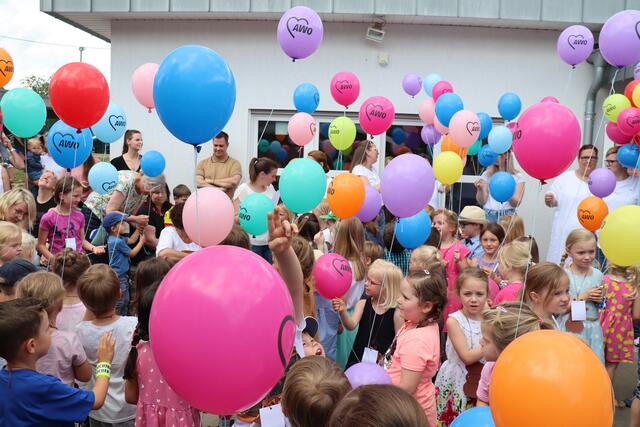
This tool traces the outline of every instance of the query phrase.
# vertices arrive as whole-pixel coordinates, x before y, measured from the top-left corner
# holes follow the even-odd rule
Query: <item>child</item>
[[[507,244],[520,237],[524,237],[525,235],[524,220],[518,215],[514,214],[512,215],[506,215],[500,218],[499,223],[505,231],[505,236],[504,243]]]
[[[384,259],[384,252],[382,247],[376,243],[366,240],[364,246],[365,263],[367,268],[374,262],[379,259]]]
[[[438,425],[449,426],[454,419],[467,408],[468,404],[475,404],[477,387],[483,363],[480,342],[481,335],[480,322],[488,299],[488,279],[485,273],[478,268],[470,267],[461,272],[456,281],[456,290],[462,304],[462,309],[452,313],[446,321],[448,332],[446,347],[447,359],[440,368],[435,382],[437,398]]]
[[[42,141],[38,138],[30,138],[27,142],[26,165],[26,170],[28,174],[28,178],[30,182],[29,188],[34,194],[34,198],[37,194],[37,183],[43,173],[43,167],[41,157],[45,152]]]
[[[459,218],[460,238],[464,239],[464,243],[470,252],[469,257],[470,259],[482,256],[483,252],[483,248],[480,241],[480,234],[483,228],[487,223],[485,213],[483,209],[477,206],[470,205],[464,207],[460,213]]]
[[[128,312],[128,307],[130,299],[129,290],[129,279],[128,274],[131,264],[130,258],[135,257],[144,245],[145,237],[141,230],[137,228],[128,240],[124,235],[128,229],[128,224],[124,222],[129,216],[118,212],[109,212],[103,219],[103,225],[109,236],[107,240],[107,244],[109,259],[109,264],[117,274],[120,282],[121,295],[116,305],[116,310],[119,315],[126,315]],[[137,239],[137,243],[133,249],[127,246],[136,242]]]
[[[51,342],[48,316],[41,301],[31,298],[23,298],[0,303],[0,357],[8,359],[7,368],[0,371],[0,393],[2,400],[0,407],[0,418],[4,424],[13,426],[24,425],[65,425],[84,422],[91,409],[98,410],[103,406],[109,385],[110,363],[114,353],[114,341],[109,333],[102,335],[98,344],[96,359],[100,361],[92,391],[77,389],[64,384],[57,378],[36,372],[36,361],[48,353]]]
[[[338,219],[330,210],[328,202],[324,200],[312,211],[318,219],[321,231],[314,236],[314,242],[317,249],[324,253],[328,253],[332,249],[335,237],[335,231]]]
[[[439,251],[436,247],[427,245],[421,245],[412,251],[409,262],[409,272],[412,272],[420,270],[432,270],[438,268],[442,269],[442,273],[445,274],[443,267],[442,259]]]
[[[385,355],[385,366],[393,383],[414,396],[427,416],[430,426],[436,426],[436,394],[432,379],[438,370],[440,358],[440,334],[438,326],[438,321],[446,304],[446,283],[443,275],[437,272],[426,271],[411,272],[408,277],[402,281],[400,288],[401,295],[398,301],[398,308],[406,322],[397,333],[391,346]]]
[[[576,308],[572,308],[571,312],[561,317],[559,321],[562,330],[573,333],[584,340],[604,364],[604,351],[603,334],[598,312],[598,306],[603,300],[603,274],[597,269],[592,266],[595,259],[596,245],[596,238],[592,233],[584,229],[575,229],[568,234],[565,246],[565,252],[561,260],[561,265],[565,266],[566,259],[571,256],[571,263],[565,269],[570,280],[570,294]],[[586,310],[586,319],[583,315]]]
[[[76,334],[72,332],[59,330],[56,326],[56,318],[62,307],[64,292],[61,279],[56,274],[45,272],[37,272],[27,276],[18,283],[17,290],[17,298],[34,298],[42,301],[49,320],[49,333],[51,337],[51,343],[48,353],[35,362],[38,372],[59,378],[65,384],[73,386],[75,380],[83,382],[89,381],[92,375],[91,367],[89,366],[85,352]]]
[[[193,408],[175,393],[164,380],[155,360],[149,341],[149,321],[152,303],[160,282],[156,282],[144,290],[139,300],[138,323],[124,372],[125,386],[125,398],[128,404],[136,404],[136,425],[143,426],[168,426],[179,425],[183,427],[192,426],[200,426],[200,416],[199,411]]]
[[[348,330],[358,329],[352,350],[349,355],[346,368],[361,361],[378,362],[378,355],[383,356],[390,346],[396,333],[404,323],[396,304],[400,294],[400,284],[403,279],[402,272],[393,263],[382,260],[377,260],[369,267],[365,284],[365,293],[357,303],[351,316],[347,312],[345,302],[338,298],[332,300],[333,307],[340,315],[343,326]]]
[[[323,347],[321,343],[315,339],[318,332],[318,323],[316,319],[312,317],[308,316],[305,319],[305,325],[304,329],[302,333],[302,340],[304,352],[301,357],[306,357],[314,355],[317,356],[325,357],[325,352]]]
[[[245,249],[250,250],[250,237],[242,227],[238,224],[233,224],[232,228],[230,232],[220,244],[221,245],[226,245],[240,247]]]
[[[56,319],[56,326],[59,330],[66,331],[75,331],[76,325],[82,321],[85,315],[86,309],[79,297],[77,288],[78,278],[91,266],[88,256],[83,253],[77,252],[70,248],[66,248],[55,256],[52,265],[52,271],[62,278],[65,292],[62,309]]]
[[[16,225],[6,221],[0,221],[0,266],[20,256],[21,255],[22,241],[22,230]]]
[[[172,192],[174,200],[174,205],[180,204],[184,204],[191,194],[191,190],[185,184],[180,184],[173,188]],[[165,226],[172,226],[173,224],[170,218],[170,214],[172,207],[165,212],[164,216],[164,220]]]
[[[499,224],[493,223],[488,223],[483,228],[480,234],[480,243],[483,249],[483,254],[472,259],[471,264],[472,266],[481,268],[487,275],[494,273],[498,264],[498,258],[497,253],[505,237],[504,229]]]
[[[168,261],[162,258],[155,257],[141,262],[138,265],[136,269],[133,282],[135,291],[135,297],[133,301],[133,306],[134,314],[138,314],[138,307],[140,299],[146,289],[156,282],[161,282],[164,277],[169,271],[171,267]]]
[[[506,301],[516,301],[523,286],[524,278],[531,261],[530,260],[529,244],[524,242],[514,241],[503,246],[498,253],[499,271],[500,276],[503,280],[500,285],[501,289],[497,294],[493,302],[496,305]]]
[[[17,258],[10,261],[0,267],[0,302],[15,299],[16,285],[21,279],[31,273],[38,271],[37,267],[30,262],[21,258]]]
[[[78,280],[78,291],[80,298],[93,320],[86,320],[79,323],[76,328],[76,332],[85,351],[90,365],[95,368],[98,360],[97,353],[99,337],[108,332],[112,334],[116,341],[116,345],[111,368],[111,381],[104,407],[90,413],[90,422],[108,423],[121,423],[128,426],[134,423],[136,407],[125,402],[123,374],[137,320],[135,317],[119,316],[116,312],[116,304],[121,294],[119,281],[115,272],[108,266],[104,264],[97,264],[90,267]],[[93,381],[89,381],[88,387],[93,386]]]
[[[528,273],[526,287],[524,294],[524,301],[535,312],[538,317],[555,326],[556,329],[560,329],[556,319],[560,316],[564,315],[569,309],[570,298],[569,291],[569,278],[564,270],[557,265],[549,262],[544,262],[531,267]]]
[[[303,311],[305,316],[310,316],[315,318],[317,315],[317,311],[314,298],[315,289],[315,285],[312,272],[315,261],[313,250],[310,244],[305,240],[299,236],[295,236],[292,241],[292,247],[300,263],[303,272],[304,282],[304,290]]]
[[[26,231],[22,230],[21,252],[20,257],[26,260],[32,262],[35,266],[40,264],[38,255],[36,251],[37,241],[31,234]]]
[[[402,246],[395,235],[395,222],[393,221],[386,224],[385,227],[383,237],[385,247],[384,250],[385,259],[394,263],[401,270],[403,275],[407,276],[409,269],[410,252]]]

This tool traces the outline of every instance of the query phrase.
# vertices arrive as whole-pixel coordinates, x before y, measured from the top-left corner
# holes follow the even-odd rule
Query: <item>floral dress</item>
[[[603,331],[605,350],[605,360],[610,363],[630,362],[634,362],[634,339],[632,313],[632,308],[635,297],[635,292],[634,285],[626,281],[615,280],[611,276],[607,275],[603,277],[606,286],[607,304],[606,308],[600,312],[600,323]]]

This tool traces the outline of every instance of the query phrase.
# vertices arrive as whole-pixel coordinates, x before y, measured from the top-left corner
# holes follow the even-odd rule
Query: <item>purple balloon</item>
[[[345,372],[347,378],[354,389],[362,385],[381,384],[392,384],[392,381],[386,371],[380,366],[376,364],[367,362],[360,362],[349,367]]]
[[[586,60],[592,53],[594,45],[594,38],[592,33],[587,27],[580,25],[574,25],[565,29],[560,35],[557,42],[557,51],[562,60],[568,64],[574,66]]]
[[[616,184],[616,176],[611,170],[604,168],[597,168],[590,173],[588,183],[589,189],[593,195],[602,198],[609,196],[615,190]]]
[[[407,136],[405,144],[409,147],[413,149],[417,149],[420,147],[421,143],[421,139],[420,135],[416,132],[407,132]]]
[[[442,135],[438,131],[433,125],[424,125],[421,131],[421,137],[424,143],[428,145],[433,145],[437,144],[440,140]]]
[[[410,74],[405,75],[402,82],[403,90],[408,94],[413,97],[421,91],[422,87],[422,79],[419,75],[412,73],[408,73]]]
[[[360,210],[355,215],[364,223],[371,221],[378,215],[382,206],[382,198],[380,194],[376,189],[369,185],[365,185],[365,199],[363,204]]]
[[[638,63],[634,68],[634,79],[636,80],[640,80],[640,63]]]
[[[384,203],[391,213],[400,218],[413,216],[427,205],[433,193],[435,180],[433,169],[427,160],[415,154],[407,153],[396,157],[387,164],[383,171],[381,182],[381,192]]]
[[[610,64],[620,68],[634,64],[640,61],[640,11],[636,10],[625,10],[615,14],[608,19],[603,26],[599,35],[599,45],[600,51],[605,60]]]
[[[313,10],[304,6],[296,6],[286,11],[279,21],[277,32],[277,37],[282,50],[290,57],[294,60],[306,58],[317,50],[323,38],[323,24],[318,14]]]

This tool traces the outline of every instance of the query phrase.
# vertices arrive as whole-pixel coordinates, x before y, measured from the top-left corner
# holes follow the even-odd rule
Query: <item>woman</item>
[[[111,164],[118,170],[127,170],[139,172],[141,165],[141,158],[140,151],[143,145],[143,139],[140,131],[133,129],[127,129],[124,135],[124,139],[122,155],[111,160]]]
[[[373,187],[379,191],[380,189],[380,178],[377,173],[373,170],[373,165],[378,161],[378,150],[373,141],[367,141],[360,144],[352,156],[352,164],[350,172],[356,176],[360,176],[364,183]]]
[[[15,188],[0,195],[0,220],[11,222],[19,226],[22,230],[29,231],[32,229],[34,221],[36,217],[36,205],[35,200],[30,191],[24,188]]]
[[[52,208],[56,207],[56,203],[54,199],[54,192],[57,182],[57,177],[53,171],[45,170],[38,181],[38,192],[35,200],[36,204],[36,216],[33,229],[33,233],[34,237],[38,237],[40,221],[43,215]]]
[[[606,151],[605,162],[605,167],[614,173],[616,177],[616,186],[614,192],[603,199],[607,205],[610,213],[617,208],[626,205],[635,205],[638,201],[638,177],[629,175],[628,171],[617,161],[617,155],[620,146],[615,146]]]
[[[265,157],[251,159],[249,166],[249,172],[250,180],[240,185],[236,190],[233,200],[236,215],[238,215],[239,207],[242,200],[251,194],[256,193],[262,193],[273,201],[275,207],[278,203],[279,195],[272,185],[276,180],[278,165],[275,161]],[[268,245],[268,232],[257,236],[251,236],[251,250],[262,257],[270,263],[272,263],[272,255]]]
[[[191,253],[202,248],[192,241],[184,229],[182,218],[184,204],[179,204],[171,209],[170,216],[173,223],[173,227],[167,227],[163,229],[158,240],[156,248],[156,256],[166,259],[169,263],[174,264]]]
[[[308,153],[308,157],[312,160],[316,161],[323,169],[326,175],[329,173],[331,169],[328,163],[328,159],[326,154],[322,151],[318,150],[313,150]]]
[[[499,217],[505,215],[514,214],[523,196],[525,184],[523,176],[515,168],[512,154],[510,150],[505,153],[500,154],[497,162],[486,170],[475,183],[477,190],[476,195],[476,199],[483,208],[485,212],[487,221],[494,223],[498,221]],[[512,198],[507,201],[502,203],[495,200],[489,192],[489,180],[498,171],[506,172],[513,176],[516,182],[516,188]]]
[[[578,169],[567,171],[557,177],[551,185],[550,190],[545,195],[545,203],[548,207],[555,208],[550,241],[547,257],[547,261],[558,264],[564,251],[565,240],[571,231],[581,227],[577,214],[578,205],[584,198],[590,195],[588,184],[589,175],[596,168],[598,157],[598,151],[592,144],[582,145],[578,153]]]
[[[167,185],[162,188],[157,188],[150,192],[149,200],[139,208],[137,214],[150,216],[148,226],[144,228],[145,240],[145,245],[140,254],[144,255],[139,259],[145,259],[154,254],[156,249],[161,232],[165,227],[164,216],[173,206],[169,201],[169,189]]]

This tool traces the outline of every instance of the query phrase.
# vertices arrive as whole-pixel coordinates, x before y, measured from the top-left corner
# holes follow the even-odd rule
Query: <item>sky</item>
[[[12,80],[6,85],[5,89],[11,89],[22,86],[21,80],[27,76],[34,75],[48,79],[56,70],[65,64],[79,60],[79,46],[87,47],[83,53],[83,61],[95,65],[110,81],[110,44],[95,37],[40,11],[40,0],[0,0],[0,16],[4,18],[0,27],[0,46],[9,52],[13,59],[14,65],[14,74]],[[59,46],[15,40],[7,37],[50,43],[61,44],[70,46]]]

